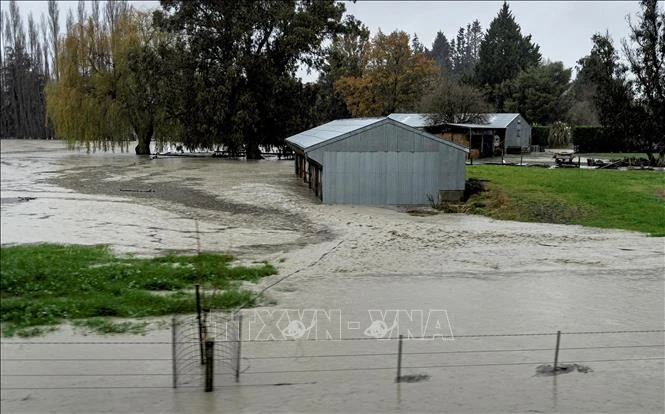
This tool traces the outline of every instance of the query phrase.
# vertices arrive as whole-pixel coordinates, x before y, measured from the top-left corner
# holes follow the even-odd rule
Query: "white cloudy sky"
[[[618,47],[620,39],[628,37],[629,31],[626,16],[636,14],[639,10],[638,1],[509,1],[509,5],[524,34],[532,34],[533,40],[539,45],[543,58],[563,62],[566,67],[574,67],[577,60],[589,53],[591,46],[591,36],[595,33],[608,31]],[[438,30],[442,30],[449,39],[454,38],[459,27],[478,19],[485,30],[501,8],[502,1],[360,1],[346,3],[347,13],[352,14],[367,25],[373,34],[379,29],[387,33],[399,29],[411,34],[416,33],[423,44],[429,48]],[[46,1],[17,1],[23,16],[32,11],[38,22],[38,15],[47,10]],[[59,1],[63,23],[68,8],[76,9],[76,1]],[[131,1],[137,6],[143,8],[159,7],[158,1]],[[307,76],[303,71],[302,75],[306,81],[314,79],[313,75]],[[8,3],[2,0],[2,8],[6,7]]]

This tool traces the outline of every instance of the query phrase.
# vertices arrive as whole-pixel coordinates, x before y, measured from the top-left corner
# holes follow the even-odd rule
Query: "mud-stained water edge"
[[[71,152],[62,142],[1,140],[1,244],[50,242],[110,245],[119,254],[155,255],[170,251],[195,252],[199,237],[202,250],[234,253],[242,262],[269,260],[281,272],[253,287],[258,290],[286,275],[294,274],[267,292],[278,304],[257,311],[273,312],[272,323],[278,310],[323,311],[339,316],[339,324],[326,323],[326,332],[354,338],[369,333],[377,315],[414,315],[413,311],[446,312],[445,326],[456,338],[452,341],[406,341],[403,376],[427,381],[395,384],[395,341],[317,341],[272,343],[250,342],[243,346],[243,373],[239,384],[224,376],[217,379],[217,391],[209,395],[196,388],[171,390],[169,330],[154,330],[144,337],[85,335],[66,326],[38,341],[87,342],[79,345],[23,345],[18,338],[2,338],[2,412],[273,412],[664,412],[663,333],[569,334],[573,332],[605,332],[662,330],[665,318],[665,240],[631,232],[548,224],[509,222],[456,214],[413,217],[398,208],[322,205],[294,175],[292,161],[249,162],[187,157],[150,159],[129,154]],[[591,367],[589,371],[551,377],[536,375],[537,366],[552,363],[555,334],[562,330],[560,362]],[[94,345],[100,341],[148,342],[142,345]],[[474,336],[475,334],[544,333],[539,336]]]

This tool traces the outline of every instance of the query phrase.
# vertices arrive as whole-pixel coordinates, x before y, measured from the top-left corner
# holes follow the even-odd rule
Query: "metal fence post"
[[[237,353],[236,358],[235,377],[235,381],[239,383],[239,379],[241,364],[241,355],[242,333],[242,314],[237,314],[238,325],[237,332]]]
[[[205,342],[205,392],[209,392],[213,391],[214,367],[214,341],[212,338],[206,337]]]
[[[172,327],[171,331],[172,335],[172,367],[173,385],[172,383],[173,388],[177,388],[177,371],[176,348],[176,318],[174,315],[172,318]]]
[[[555,375],[557,370],[558,361],[559,349],[560,344],[561,330],[557,331],[557,336],[555,353],[553,371],[553,375]]]
[[[401,374],[402,354],[402,349],[403,335],[399,335],[398,348],[397,372],[396,382],[399,383],[401,382]]]

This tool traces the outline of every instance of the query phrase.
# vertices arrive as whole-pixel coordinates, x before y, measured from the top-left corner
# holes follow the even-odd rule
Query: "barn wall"
[[[428,194],[436,199],[441,188],[440,182],[442,174],[453,167],[446,163],[447,167],[443,169],[439,152],[326,152],[324,153],[323,184],[323,202],[329,204],[348,204],[381,205],[414,204],[425,205],[429,203]],[[462,157],[462,163],[458,168],[463,174],[464,165]],[[454,151],[463,154],[463,151]]]
[[[445,146],[441,146],[439,152],[439,191],[451,191],[464,190],[465,186],[465,164],[467,153],[463,151],[452,150],[451,148]]]

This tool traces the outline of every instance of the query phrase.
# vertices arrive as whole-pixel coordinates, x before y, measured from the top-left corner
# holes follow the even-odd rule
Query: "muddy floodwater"
[[[110,245],[119,254],[156,255],[172,251],[196,252],[198,223],[201,250],[233,253],[241,263],[269,260],[280,272],[259,282],[257,290],[290,275],[266,292],[273,304],[245,312],[240,381],[236,383],[230,372],[220,372],[213,393],[205,393],[199,384],[172,389],[170,331],[167,324],[142,336],[99,336],[74,330],[68,326],[39,338],[2,338],[2,412],[599,412],[664,412],[664,332],[665,238],[648,237],[640,233],[573,226],[510,222],[457,214],[414,216],[397,207],[322,205],[294,175],[293,162],[272,160],[249,162],[200,157],[147,158],[125,153],[93,153],[70,151],[63,142],[1,140],[1,241],[3,245],[42,242]],[[537,366],[552,363],[558,330],[562,331],[559,362],[591,368],[587,371],[554,376],[537,375]],[[293,334],[278,314],[306,313],[307,341],[269,341],[280,335]],[[420,381],[395,383],[397,340],[376,340],[382,329],[423,338],[403,341],[402,375]],[[427,339],[434,332],[446,338]]]

